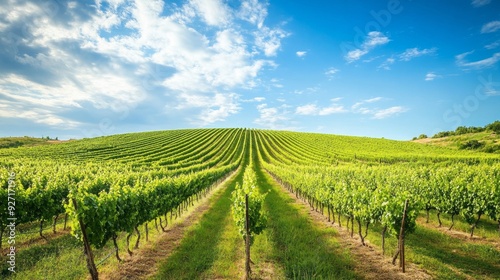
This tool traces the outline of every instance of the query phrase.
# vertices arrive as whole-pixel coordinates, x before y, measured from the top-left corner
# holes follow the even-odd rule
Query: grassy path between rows
[[[268,212],[268,227],[267,231],[272,241],[276,245],[271,255],[276,263],[280,264],[284,271],[284,277],[288,279],[362,279],[362,275],[357,275],[354,271],[353,261],[348,250],[341,247],[335,237],[336,231],[330,227],[326,227],[312,221],[302,205],[298,204],[284,192],[282,188],[264,171],[259,161],[255,145],[252,152],[255,163],[258,184],[262,192],[268,192],[265,203],[265,207]]]
[[[257,150],[253,145],[251,155],[255,163],[258,185],[262,192],[268,192],[264,206],[268,216],[268,227],[262,234],[257,236],[251,249],[252,267],[252,279],[361,279],[363,275],[357,275],[353,269],[354,265],[348,250],[341,247],[335,236],[335,230],[312,221],[305,211],[304,207],[294,202],[262,169],[258,161]],[[231,214],[231,194],[237,182],[242,182],[243,168],[233,179],[218,200],[201,219],[185,236],[178,248],[170,257],[164,260],[154,279],[242,279],[244,269],[244,243],[238,233]],[[245,161],[243,167],[249,162]]]
[[[219,246],[220,241],[230,232],[226,228],[226,224],[233,223],[228,218],[230,210],[230,195],[234,187],[236,182],[242,178],[242,167],[239,172],[234,178],[227,182],[228,186],[224,189],[222,194],[212,206],[202,217],[199,222],[195,224],[188,230],[178,248],[166,259],[161,263],[158,272],[153,278],[156,279],[189,279],[212,278],[207,276],[209,272],[213,271],[212,266],[218,265],[226,269],[223,276],[227,277],[237,273],[233,268],[224,266],[224,262],[219,259],[224,258],[230,263],[234,263],[238,260],[237,253]]]

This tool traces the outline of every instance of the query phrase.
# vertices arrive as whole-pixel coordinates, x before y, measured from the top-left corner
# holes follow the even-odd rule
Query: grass
[[[471,140],[477,140],[485,145],[476,151],[500,153],[500,135],[496,134],[491,131],[483,131],[483,132],[463,134],[461,135],[456,135],[439,138],[430,138],[414,140],[416,142],[439,146],[447,147],[455,149],[460,149],[461,146]]]
[[[242,180],[243,172],[241,167],[236,176],[227,182],[228,187],[224,189],[222,195],[212,202],[211,209],[204,214],[198,224],[193,225],[186,234],[178,248],[174,251],[170,257],[164,260],[160,265],[158,272],[153,279],[194,279],[207,278],[210,274],[222,277],[229,277],[237,273],[232,267],[234,263],[238,261],[238,254],[234,249],[235,241],[234,231],[226,229],[232,221],[229,217],[231,201],[230,199],[232,190],[237,182]]]
[[[36,138],[30,137],[24,136],[26,137],[4,137],[0,138],[0,149],[5,148],[14,148],[24,146],[34,146],[41,145],[52,144],[52,142],[49,142],[48,139],[44,138]]]
[[[231,194],[238,182],[242,182],[244,168],[241,168],[238,174],[228,183],[229,185],[222,195],[202,218],[199,224],[192,227],[178,248],[160,267],[159,272],[154,279],[238,279],[244,277],[244,241],[239,234],[231,213]],[[265,231],[256,237],[251,248],[251,258],[254,263],[252,267],[252,277],[259,279],[271,277],[275,279],[280,279],[284,278],[281,271],[273,261],[274,259],[269,253],[274,251],[274,244],[271,240],[269,231]],[[248,161],[248,155],[242,165],[245,166]]]
[[[481,218],[477,226],[474,231],[474,237],[478,237],[485,238],[490,240],[495,241],[500,243],[500,235],[498,229],[498,223],[492,220],[485,214]],[[470,226],[461,215],[455,215],[454,220],[454,224],[452,230],[460,231],[465,233],[470,234]],[[448,228],[452,225],[451,219],[451,215],[443,213],[439,216],[442,222],[442,227]],[[437,217],[437,212],[431,209],[429,217],[429,225],[438,227],[439,223]],[[423,211],[419,217],[418,221],[425,224],[425,211]]]
[[[266,198],[264,207],[268,214],[268,226],[263,233],[257,236],[251,250],[253,278],[258,279],[264,278],[277,279],[357,279],[361,277],[353,272],[353,264],[350,256],[347,251],[342,248],[335,239],[336,232],[333,228],[322,226],[311,221],[303,206],[297,204],[281,190],[267,174],[262,171],[257,163],[256,170],[258,185],[262,192],[270,191]],[[161,264],[155,279],[237,279],[243,277],[244,265],[244,242],[238,233],[231,214],[231,194],[236,183],[242,181],[243,169],[230,182],[224,192],[212,206],[203,216],[198,224],[192,226],[174,253]],[[253,149],[254,162],[257,160],[256,150]]]
[[[286,279],[358,279],[362,277],[354,273],[353,261],[347,251],[341,247],[334,237],[336,233],[334,229],[330,227],[321,226],[312,222],[304,207],[297,204],[286,194],[282,190],[267,173],[262,170],[256,156],[257,151],[253,149],[256,163],[256,172],[259,186],[262,192],[269,192],[266,198],[265,203],[268,213],[268,232],[271,242],[276,245],[270,255],[282,268]]]
[[[417,226],[416,231],[407,236],[405,240],[405,251],[407,261],[415,264],[426,270],[436,279],[500,279],[500,251],[491,245],[469,242],[462,239],[450,236],[434,229],[430,229],[422,226]],[[382,242],[381,235],[382,227],[379,225],[371,225],[367,239],[381,251]],[[386,236],[386,255],[393,256],[397,247],[397,240],[395,236]],[[354,231],[357,234],[358,228],[355,222]],[[345,227],[345,216],[343,220]]]
[[[9,265],[2,259],[0,266],[0,279],[87,279],[88,273],[85,257],[83,253],[83,244],[74,237],[67,231],[57,235],[52,235],[52,227],[48,222],[44,228],[43,234],[48,237],[48,241],[39,239],[38,230],[39,223],[32,223],[19,225],[19,231],[15,241],[22,244],[21,248],[17,247],[16,256],[16,273],[14,274],[7,270]],[[93,248],[94,257],[99,273],[116,270],[119,266],[119,262],[115,258],[112,240],[109,240],[104,248],[98,249]],[[120,257],[124,259],[128,257],[126,250],[126,239],[127,233],[120,233],[117,239]],[[148,245],[154,244],[164,233],[155,229],[154,223],[149,222],[149,240]],[[187,211],[180,217],[176,219],[175,216],[171,219],[168,214],[168,229],[180,222],[196,207],[197,203],[193,206],[190,206]],[[145,236],[144,225],[140,225],[139,229],[141,233],[140,249],[145,247]],[[57,224],[57,231],[61,232],[63,227],[64,219],[60,218]],[[136,240],[136,235],[134,234],[131,239],[130,248],[134,251],[132,248]],[[31,240],[36,240],[34,244],[30,244]],[[7,245],[4,239],[4,248]],[[59,266],[54,264],[64,264]]]
[[[86,279],[88,272],[85,257],[83,253],[83,244],[69,233],[51,237],[47,231],[48,241],[43,240],[23,248],[16,253],[16,274],[7,271],[8,266],[3,260],[0,268],[0,279]],[[93,249],[96,264],[99,272],[116,269],[118,262],[114,255],[114,249],[111,239],[104,248],[98,249]],[[118,242],[120,257],[124,258],[128,255],[126,252],[126,233],[121,233],[118,238]],[[149,243],[154,243],[162,233],[158,233],[153,225],[149,224]],[[146,241],[143,226],[141,226],[141,244],[139,249],[143,248]],[[131,238],[131,248],[135,243],[136,237]],[[170,224],[177,222],[169,221]]]

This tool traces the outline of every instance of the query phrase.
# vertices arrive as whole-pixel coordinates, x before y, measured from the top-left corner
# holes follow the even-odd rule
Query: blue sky
[[[423,133],[430,135],[459,126],[482,126],[500,118],[500,0],[423,1],[407,0],[364,1],[200,0],[170,1],[39,1],[5,0],[0,5],[0,136],[50,136],[62,139],[91,137],[128,132],[203,127],[244,127],[304,131],[388,138],[406,140]]]

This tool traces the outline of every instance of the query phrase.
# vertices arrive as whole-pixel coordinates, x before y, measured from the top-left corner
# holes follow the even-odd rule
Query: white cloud
[[[389,58],[387,58],[382,64],[377,67],[380,68],[381,68],[385,70],[389,70],[391,69],[390,67],[395,61],[395,59],[391,57]]]
[[[492,1],[490,0],[474,0],[471,2],[472,6],[477,7],[485,6],[486,5],[490,3]]]
[[[369,51],[378,46],[386,44],[390,41],[389,38],[382,33],[377,31],[371,31],[365,39],[366,40],[362,43],[361,48],[356,49],[348,52],[345,57],[345,58],[349,64],[350,63],[360,59],[362,56],[366,55]]]
[[[303,57],[308,53],[305,51],[297,51],[296,54],[298,57]]]
[[[6,101],[4,100],[0,105],[0,118],[18,118],[30,121],[39,124],[46,125],[60,129],[66,130],[75,128],[81,125],[81,123],[65,118],[60,117],[51,110],[40,108],[34,108],[26,109],[26,107],[19,104],[20,103]]]
[[[395,106],[385,109],[381,109],[377,107],[373,107],[371,104],[384,100],[384,98],[380,97],[374,97],[374,98],[363,100],[358,102],[351,106],[351,112],[363,115],[371,115],[373,119],[382,119],[408,111],[408,109],[402,106]]]
[[[275,56],[277,52],[281,46],[281,40],[288,36],[289,34],[280,28],[276,28],[272,29],[264,26],[254,33],[255,37],[255,44],[259,49],[263,51],[265,55],[269,57],[271,56]]]
[[[417,57],[430,54],[434,54],[436,52],[437,48],[425,49],[424,49],[413,48],[405,50],[402,54],[399,55],[401,61],[409,61],[414,58]]]
[[[332,67],[330,67],[324,74],[330,79],[332,79],[336,73],[338,73],[340,70],[336,68]]]
[[[239,101],[248,103],[251,102],[257,102],[259,103],[264,101],[267,99],[264,97],[255,97],[251,99],[241,100]]]
[[[307,104],[302,106],[298,106],[295,111],[295,114],[300,115],[306,115],[317,116],[315,115],[324,116],[339,113],[343,113],[348,111],[344,108],[344,106],[333,103],[332,105],[324,107],[318,107],[317,105],[313,104]],[[337,98],[335,98],[330,100],[334,102],[341,100]]]
[[[266,17],[267,17],[267,3],[262,3],[257,0],[249,0],[245,1],[242,1],[240,9],[238,13],[238,16],[243,19],[257,26],[259,29],[262,28]]]
[[[378,110],[373,114],[373,118],[376,119],[382,119],[390,117],[408,111],[408,109],[401,106],[396,106],[385,109]]]
[[[481,33],[492,33],[497,31],[500,30],[500,21],[491,21],[491,22],[484,24],[481,29]]]
[[[437,77],[439,76],[435,74],[436,73],[430,72],[428,73],[427,73],[425,77],[425,81],[432,81]]]
[[[307,104],[309,105],[305,105],[297,107],[295,113],[301,115],[316,115],[319,110],[319,109],[316,105],[312,104]]]
[[[350,63],[354,61],[358,60],[363,56],[368,53],[368,50],[364,49],[354,49],[356,50],[349,51],[346,56],[345,59]]]
[[[322,116],[334,114],[339,113],[343,113],[348,111],[342,106],[338,105],[332,105],[332,106],[320,108],[318,115]]]
[[[376,31],[372,31],[368,33],[368,36],[364,43],[363,42],[364,47],[368,48],[369,49],[377,46],[386,44],[390,41],[388,37],[384,35],[380,32]]]
[[[305,89],[301,90],[296,90],[292,92],[295,94],[312,94],[318,92],[320,88],[316,86],[312,87],[309,87]]]
[[[231,14],[228,7],[220,0],[190,0],[190,3],[195,9],[198,13],[208,25],[217,26],[222,26],[226,25],[230,22],[231,18]]]
[[[51,112],[51,124],[57,124],[56,118],[75,126],[79,121],[62,116],[68,108],[76,108],[88,111],[109,109],[113,112],[129,112],[151,97],[172,104],[179,110],[198,108],[198,115],[190,118],[201,125],[223,120],[227,117],[238,112],[240,100],[234,92],[240,88],[248,89],[254,87],[260,82],[258,76],[266,66],[275,67],[273,60],[260,58],[259,51],[268,56],[274,56],[280,48],[281,42],[288,34],[280,28],[269,28],[263,24],[267,15],[267,3],[256,0],[243,1],[235,10],[222,0],[191,0],[182,5],[166,4],[162,0],[132,2],[120,0],[115,0],[104,6],[98,0],[94,6],[75,1],[66,4],[64,8],[45,9],[44,5],[20,4],[9,1],[0,4],[0,32],[10,26],[29,31],[19,35],[9,45],[17,63],[25,68],[30,67],[32,73],[14,74],[0,73],[0,93],[19,106],[11,106],[20,111]],[[193,98],[204,100],[204,105],[198,104]],[[251,24],[243,26],[241,19]],[[2,38],[3,43],[11,38]],[[34,50],[24,53],[23,49]]]
[[[493,54],[491,57],[477,61],[471,62],[466,62],[465,57],[473,53],[475,51],[469,51],[471,52],[466,52],[458,55],[455,57],[457,65],[464,68],[471,68],[480,69],[490,67],[494,65],[499,61],[500,61],[500,52]]]
[[[294,130],[295,128],[289,125],[290,121],[289,112],[285,109],[289,106],[285,105],[281,105],[280,107],[270,107],[266,104],[260,104],[256,107],[259,113],[259,117],[253,122],[256,124],[266,128],[284,130]]]
[[[351,108],[354,110],[360,109],[362,105],[376,102],[380,101],[384,98],[380,97],[374,97],[374,98],[363,100],[354,104]]]
[[[202,110],[200,114],[194,118],[190,119],[191,123],[201,126],[205,126],[215,122],[224,121],[229,116],[238,113],[241,108],[239,105],[239,99],[238,95],[231,93],[228,94],[216,93],[212,96],[192,94],[183,93],[178,97],[183,101],[175,109],[180,109],[201,108]]]
[[[282,88],[284,87],[280,82],[278,79],[274,78],[273,77],[270,81],[272,87],[278,88]]]
[[[499,47],[500,45],[500,40],[498,40],[496,41],[491,43],[487,45],[485,45],[485,48],[488,49],[494,49]]]

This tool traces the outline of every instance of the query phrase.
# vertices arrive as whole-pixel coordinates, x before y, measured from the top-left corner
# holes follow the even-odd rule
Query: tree
[[[500,121],[496,121],[486,126],[486,128],[496,133],[496,134],[500,134]]]
[[[470,140],[465,143],[461,144],[459,148],[462,149],[478,149],[484,146],[485,144],[476,140]]]
[[[422,135],[419,135],[418,139],[425,139],[429,137],[425,134],[420,134]]]

